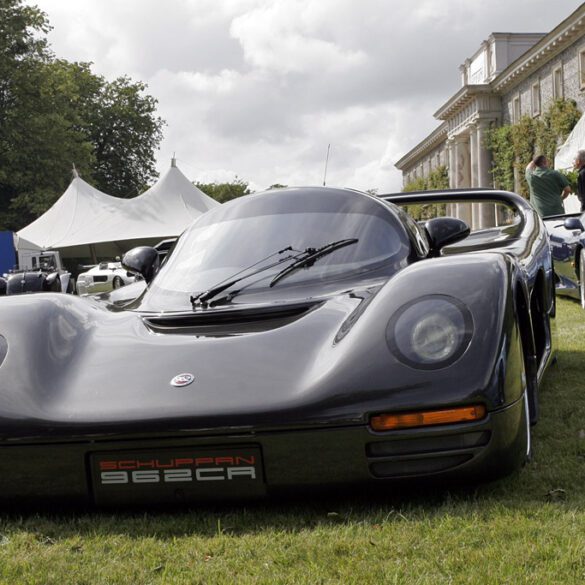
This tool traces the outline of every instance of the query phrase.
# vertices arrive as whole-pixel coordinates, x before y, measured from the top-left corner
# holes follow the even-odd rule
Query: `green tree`
[[[37,8],[24,5],[22,0],[0,0],[0,229],[18,230],[49,208],[61,194],[71,179],[71,167],[74,162],[84,178],[105,192],[120,196],[136,195],[155,178],[154,155],[162,137],[163,121],[155,115],[156,99],[144,93],[146,85],[123,77],[110,82],[92,73],[90,63],[72,63],[56,59],[49,50],[45,36],[49,28],[46,16]]]
[[[147,86],[141,82],[133,82],[127,77],[121,77],[111,82],[107,82],[100,78],[102,84],[87,107],[85,131],[92,146],[95,159],[95,167],[92,174],[97,188],[119,197],[130,197],[138,195],[157,175],[154,154],[162,139],[163,119],[155,116],[157,101],[152,96],[144,94]]]
[[[202,183],[196,182],[195,186],[212,198],[221,203],[223,203],[242,196],[251,194],[252,192],[249,188],[249,184],[236,176],[232,182],[228,183]]]
[[[33,74],[37,71],[39,63],[46,62],[50,57],[46,41],[42,35],[48,32],[49,26],[45,15],[37,8],[23,5],[22,0],[0,0],[0,229],[7,229],[10,223],[8,216],[11,199],[18,192],[13,180],[11,160],[15,139],[19,134],[26,133],[23,126],[26,121],[20,118],[18,110],[23,86],[34,92]]]
[[[93,148],[83,127],[84,122],[79,104],[87,85],[94,86],[93,77],[88,69],[83,69],[62,61],[41,62],[29,70],[27,80],[15,85],[14,92],[16,101],[11,113],[11,118],[5,129],[10,132],[9,137],[10,148],[4,154],[1,165],[7,172],[4,183],[5,189],[3,195],[12,193],[6,218],[10,228],[18,229],[33,220],[53,204],[67,186],[71,178],[72,163],[75,163],[80,173],[90,180],[94,164]]]

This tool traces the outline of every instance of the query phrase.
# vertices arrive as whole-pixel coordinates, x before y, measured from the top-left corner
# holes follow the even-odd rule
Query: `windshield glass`
[[[389,274],[405,261],[411,252],[407,233],[391,210],[384,204],[360,193],[333,189],[289,189],[247,196],[209,211],[193,224],[182,236],[168,261],[151,285],[144,299],[148,306],[147,310],[171,310],[190,306],[189,295],[208,290],[224,280],[247,275],[247,271],[240,272],[256,264],[250,272],[271,264],[276,265],[241,281],[233,287],[250,292],[269,288],[272,278],[308,248],[318,248],[343,239],[358,239],[355,243],[333,250],[307,266],[294,271],[276,284],[272,290],[302,283],[313,283],[355,275],[387,265]],[[278,253],[291,245],[293,249]]]

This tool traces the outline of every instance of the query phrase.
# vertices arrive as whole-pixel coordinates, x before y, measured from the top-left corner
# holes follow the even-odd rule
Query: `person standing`
[[[581,212],[585,211],[585,150],[579,150],[574,160],[574,169],[578,171],[577,191],[577,195],[579,199],[581,206]]]
[[[538,155],[527,165],[525,174],[529,189],[531,203],[541,217],[564,214],[565,212],[562,201],[571,193],[571,188],[568,179],[558,171],[549,168],[549,162],[545,155]]]

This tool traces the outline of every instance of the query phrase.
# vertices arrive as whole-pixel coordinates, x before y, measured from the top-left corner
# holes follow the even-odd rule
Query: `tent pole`
[[[89,246],[91,258],[91,262],[94,264],[97,264],[97,257],[96,253],[95,246],[94,244],[90,244]]]

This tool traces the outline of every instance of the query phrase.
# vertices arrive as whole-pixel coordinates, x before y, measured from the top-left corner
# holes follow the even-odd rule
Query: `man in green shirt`
[[[525,174],[530,193],[530,201],[538,213],[542,217],[563,214],[565,213],[562,201],[571,193],[571,188],[569,182],[566,177],[556,170],[550,169],[548,159],[543,155],[538,155],[527,165]]]

